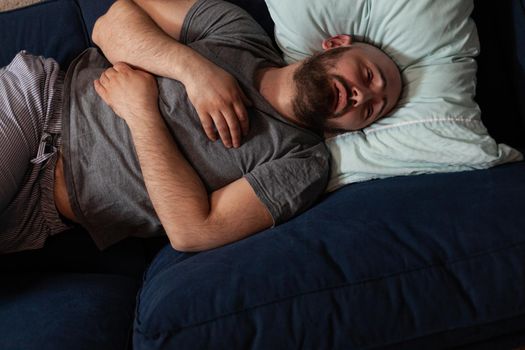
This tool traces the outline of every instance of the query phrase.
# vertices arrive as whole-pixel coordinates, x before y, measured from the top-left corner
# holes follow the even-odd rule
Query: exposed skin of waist
[[[70,204],[65,182],[63,164],[62,154],[59,152],[58,158],[54,172],[55,177],[54,182],[54,195],[55,205],[59,213],[68,219],[74,222],[78,222],[78,221],[72,209]]]

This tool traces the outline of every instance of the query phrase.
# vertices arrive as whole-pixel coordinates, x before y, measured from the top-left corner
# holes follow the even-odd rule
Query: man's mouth
[[[347,108],[348,100],[348,91],[345,85],[340,80],[336,78],[334,81],[334,85],[333,86],[335,95],[333,109],[333,114],[336,115]]]

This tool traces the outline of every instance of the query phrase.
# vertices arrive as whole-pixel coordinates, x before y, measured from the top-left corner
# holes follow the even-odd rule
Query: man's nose
[[[354,86],[352,89],[352,95],[351,99],[353,106],[357,106],[365,104],[372,99],[373,99],[373,92],[369,89],[365,87],[360,87]]]

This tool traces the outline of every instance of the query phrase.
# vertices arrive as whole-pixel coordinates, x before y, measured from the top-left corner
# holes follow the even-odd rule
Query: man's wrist
[[[120,117],[126,121],[128,126],[132,133],[140,133],[150,128],[157,128],[159,125],[164,123],[158,108],[154,108],[150,109],[143,109],[134,111]]]
[[[166,62],[168,71],[166,76],[179,81],[186,86],[195,80],[195,75],[204,67],[210,64],[208,60],[190,47],[189,47],[179,43],[175,44],[183,46],[178,48],[177,52],[174,52],[174,60],[169,60],[170,62]]]

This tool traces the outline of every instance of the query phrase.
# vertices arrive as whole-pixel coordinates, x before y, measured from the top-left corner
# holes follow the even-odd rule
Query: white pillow
[[[479,53],[479,42],[475,25],[469,16],[473,8],[472,0],[288,0],[266,0],[275,26],[276,40],[289,63],[303,59],[321,49],[321,40],[337,34],[352,34],[359,40],[376,45],[392,57],[402,70],[404,91],[398,107],[387,117],[361,131],[347,133],[327,140],[327,144],[332,153],[332,172],[328,190],[332,191],[345,184],[390,176],[481,169],[507,162],[521,160],[522,156],[519,152],[503,144],[498,145],[488,134],[480,119],[480,111],[473,99],[475,94],[476,63],[473,57]]]

